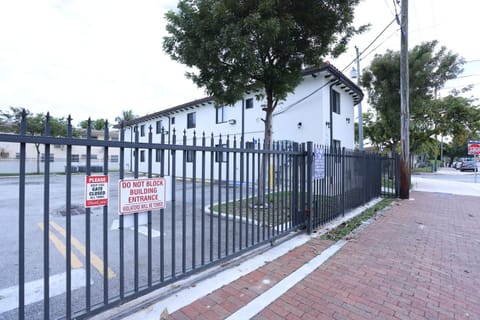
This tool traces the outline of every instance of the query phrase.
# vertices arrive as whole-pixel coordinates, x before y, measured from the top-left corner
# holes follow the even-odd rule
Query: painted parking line
[[[18,308],[18,294],[19,296],[18,286],[13,286],[8,288],[0,289],[0,314]],[[43,293],[44,279],[40,279],[25,283],[25,305],[41,301],[43,301]],[[66,293],[66,273],[62,273],[60,274],[49,276],[49,296],[54,297]],[[76,269],[71,271],[71,286],[72,290],[76,290],[85,286],[85,270],[83,269]]]
[[[66,248],[62,241],[51,231],[49,231],[49,236],[50,240],[54,245],[61,255],[66,259]],[[83,267],[82,263],[76,255],[72,252],[71,253],[71,265],[73,269],[77,269]],[[38,223],[39,228],[43,231],[44,231],[44,227],[43,223]]]
[[[96,255],[92,252],[90,254],[91,259],[91,263],[103,277],[104,275],[103,271],[104,265],[103,260],[101,259]],[[71,236],[71,242],[74,247],[84,256],[86,257],[86,249],[80,241],[73,236]],[[65,238],[66,238],[66,231],[59,225],[55,222],[54,221],[50,221],[50,225]],[[116,275],[110,267],[108,269],[108,279],[113,279]]]

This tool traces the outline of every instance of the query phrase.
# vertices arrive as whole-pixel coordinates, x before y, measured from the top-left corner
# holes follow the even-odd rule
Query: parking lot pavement
[[[479,193],[471,194],[472,185],[462,188],[462,182],[449,182],[445,185],[439,184],[438,180],[420,181],[412,178],[414,187],[409,200],[399,200],[390,207],[380,213],[359,232],[349,235],[345,241],[335,243],[313,236],[273,259],[261,255],[256,258],[265,260],[263,264],[238,277],[225,276],[228,280],[216,290],[205,290],[189,302],[189,289],[202,288],[203,282],[189,284],[189,288],[175,293],[170,299],[184,302],[175,305],[167,303],[168,298],[130,313],[125,319],[313,319],[480,319],[480,234]],[[318,262],[318,257],[335,248],[323,261]],[[213,282],[223,277],[221,272],[215,278],[203,280]],[[450,192],[452,188],[468,194],[462,195]],[[417,191],[419,187],[430,192]]]

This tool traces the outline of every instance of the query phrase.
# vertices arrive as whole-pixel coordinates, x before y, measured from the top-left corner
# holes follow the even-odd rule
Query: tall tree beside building
[[[461,73],[464,60],[444,47],[437,49],[438,41],[430,41],[414,47],[409,53],[410,93],[410,134],[412,151],[424,148],[431,142],[435,135],[445,131],[445,126],[441,126],[447,106],[439,101],[437,94],[440,89],[444,87],[445,82],[456,77]],[[369,101],[374,111],[367,115],[364,122],[366,136],[376,145],[397,152],[400,140],[400,53],[388,50],[385,54],[376,56],[369,67],[364,70],[362,77],[362,85],[367,89],[369,96]]]
[[[354,7],[360,0],[310,0],[296,1],[278,0],[240,1],[218,0],[180,0],[177,11],[169,11],[166,15],[168,36],[164,38],[163,49],[175,60],[195,70],[186,74],[200,87],[205,88],[208,95],[214,96],[217,105],[232,105],[243,97],[245,92],[259,90],[266,103],[263,108],[265,112],[265,131],[264,142],[267,146],[271,143],[272,129],[272,114],[279,102],[285,99],[288,93],[292,92],[302,79],[302,69],[307,65],[319,66],[323,64],[322,59],[327,55],[337,56],[345,50],[349,39],[357,33],[366,29],[365,25],[357,30],[351,25],[354,17]]]

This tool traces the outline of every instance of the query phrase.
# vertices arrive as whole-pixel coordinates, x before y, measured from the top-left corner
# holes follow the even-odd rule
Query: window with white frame
[[[332,90],[332,111],[335,113],[340,114],[340,93],[334,90]]]
[[[141,125],[140,128],[140,136],[143,136],[141,137],[145,136],[145,125]]]
[[[162,120],[157,120],[156,123],[156,133],[159,134],[162,132]]]
[[[245,108],[248,109],[252,109],[254,107],[253,98],[250,98],[246,99],[246,101]]]
[[[195,128],[196,126],[196,112],[192,112],[187,114],[187,127],[188,129]]]
[[[189,163],[193,163],[195,155],[195,151],[193,150],[187,150],[186,153],[186,162]]]
[[[141,150],[140,153],[140,162],[145,162],[145,150]]]
[[[226,106],[216,107],[216,122],[217,124],[224,123],[228,121],[227,117],[227,113]]]

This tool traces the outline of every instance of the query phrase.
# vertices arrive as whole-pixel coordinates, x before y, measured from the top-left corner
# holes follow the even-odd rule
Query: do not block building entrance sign
[[[165,180],[162,178],[150,178],[146,179],[137,179],[119,180],[119,214],[128,214],[138,212],[143,212],[158,209],[164,209],[166,206],[166,195]]]

